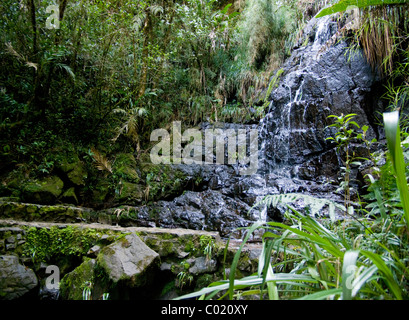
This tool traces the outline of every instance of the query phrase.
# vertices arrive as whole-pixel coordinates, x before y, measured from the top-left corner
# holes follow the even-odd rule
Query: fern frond
[[[70,77],[71,77],[74,82],[75,80],[75,75],[71,68],[67,65],[62,63],[58,63],[55,65],[61,69],[65,70]]]
[[[25,63],[26,66],[31,67],[33,67],[37,72],[38,66],[38,64],[29,61],[22,55],[17,52],[9,41],[5,44],[6,46],[6,52],[7,52],[18,60],[19,62],[24,63]]]
[[[137,119],[133,116],[131,116],[128,121],[127,124],[127,130],[126,132],[129,137],[131,137],[131,139],[136,140],[139,138],[138,131],[138,126]]]
[[[116,113],[126,115],[128,114],[127,111],[121,108],[115,108],[115,109],[111,111],[114,113]]]
[[[30,62],[26,62],[26,65],[29,67],[33,67],[37,72],[38,66],[38,64],[36,63]]]
[[[146,18],[146,14],[144,13],[142,13],[138,15],[135,15],[132,21],[133,21],[133,26],[136,31],[143,29],[143,26]]]
[[[13,56],[18,60],[21,62],[27,61],[26,60],[26,58],[17,52],[12,45],[11,42],[8,42],[4,45],[6,45],[6,50],[9,54]]]
[[[96,168],[101,171],[105,171],[111,173],[112,173],[112,167],[110,161],[103,155],[97,150],[95,148],[91,148],[93,159],[94,159]]]
[[[151,5],[150,7],[150,11],[151,11],[153,15],[163,14],[164,10],[162,6],[158,5]]]

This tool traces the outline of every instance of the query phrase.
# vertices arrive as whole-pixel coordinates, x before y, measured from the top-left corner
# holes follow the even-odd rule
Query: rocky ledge
[[[126,299],[135,298],[168,299],[200,288],[222,278],[224,274],[229,272],[229,267],[239,244],[232,241],[227,248],[218,233],[185,229],[173,229],[113,226],[96,223],[72,223],[32,222],[4,219],[0,223],[0,268],[1,272],[0,299],[66,299],[70,300],[101,299],[109,295],[110,299]],[[256,244],[249,244],[242,252],[237,273],[238,278],[256,271],[261,247]]]

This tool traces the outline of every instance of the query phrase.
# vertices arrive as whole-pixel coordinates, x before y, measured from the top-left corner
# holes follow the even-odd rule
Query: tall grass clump
[[[391,219],[384,221],[370,221],[365,218],[346,220],[339,224],[318,220],[302,213],[289,206],[285,216],[285,222],[256,223],[247,230],[247,234],[230,267],[230,279],[213,282],[210,286],[179,298],[222,299],[265,299],[328,300],[407,299],[409,286],[407,279],[409,269],[407,256],[408,248],[407,235],[402,235],[402,227],[398,222]],[[259,257],[258,273],[239,279],[235,279],[235,273],[241,252],[250,234],[260,227],[264,229],[262,252]],[[278,196],[270,196],[266,199]]]
[[[256,0],[254,1],[247,1],[245,7],[241,13],[233,34],[231,44],[233,59],[232,64],[226,74],[226,80],[225,85],[230,91],[235,93],[237,100],[245,106],[252,104],[261,90],[282,63],[289,52],[290,45],[288,41],[296,31],[300,20],[297,9],[294,6],[295,1],[285,1],[278,3],[266,0]]]
[[[263,67],[268,63],[270,59],[274,59],[278,65],[274,67],[278,67],[282,60],[284,55],[283,49],[286,36],[293,31],[295,21],[288,9],[284,6],[278,7],[273,2],[265,0],[248,1],[238,26],[238,36],[242,44],[242,54],[248,65],[256,69]]]
[[[382,75],[388,76],[393,73],[395,67],[394,62],[399,61],[399,55],[407,49],[408,41],[408,27],[407,20],[409,17],[409,1],[405,0],[341,0],[333,5],[320,11],[316,16],[318,18],[331,14],[344,12],[350,9],[357,9],[358,13],[354,35],[355,44],[361,47],[370,65]]]

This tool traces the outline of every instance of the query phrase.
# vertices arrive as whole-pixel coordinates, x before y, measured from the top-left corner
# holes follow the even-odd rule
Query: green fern
[[[338,209],[343,212],[347,211],[344,206],[333,201],[328,199],[318,198],[308,195],[297,193],[288,193],[286,194],[272,195],[268,195],[263,198],[257,205],[264,205],[269,208],[270,207],[277,208],[279,204],[281,204],[289,206],[299,200],[303,200],[305,206],[309,208],[310,214],[311,216],[315,216],[326,206],[328,206],[328,210],[331,221],[335,221],[335,210]]]

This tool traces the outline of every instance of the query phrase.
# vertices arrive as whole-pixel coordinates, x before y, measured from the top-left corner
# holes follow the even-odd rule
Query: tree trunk
[[[145,9],[146,18],[145,23],[143,28],[144,40],[142,52],[142,71],[140,79],[140,83],[138,96],[138,100],[143,96],[146,90],[147,85],[148,71],[148,64],[149,46],[152,35],[152,24],[151,17],[150,8]]]

